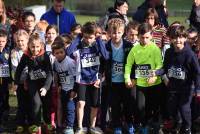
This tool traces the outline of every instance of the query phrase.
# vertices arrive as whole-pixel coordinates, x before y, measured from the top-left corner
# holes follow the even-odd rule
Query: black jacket
[[[45,89],[49,90],[52,82],[53,77],[52,76],[52,69],[50,61],[49,56],[45,53],[35,58],[31,58],[31,56],[25,53],[22,57],[18,66],[16,70],[15,79],[15,84],[21,84],[19,83],[21,75],[21,74],[23,70],[27,65],[28,69],[28,76],[27,80],[29,85],[34,85],[34,83],[36,87],[40,88],[44,87]],[[36,88],[34,87],[29,87],[32,88]]]
[[[112,51],[111,40],[106,44],[106,48],[109,53],[109,60],[106,60],[104,64],[102,65],[104,65],[105,73],[106,80],[106,84],[109,85],[112,83]],[[132,43],[129,42],[123,39],[123,45],[124,55],[125,53],[124,58],[124,72],[125,70],[125,65],[127,61],[127,57],[130,51],[133,46]]]
[[[192,83],[195,82],[195,89],[199,91],[198,92],[200,91],[200,69],[197,57],[196,56],[188,44],[185,44],[184,49],[179,52],[175,52],[175,49],[172,47],[167,50],[165,56],[163,68],[165,73],[169,79],[169,82],[168,87],[170,91],[181,92],[190,92],[191,90]]]

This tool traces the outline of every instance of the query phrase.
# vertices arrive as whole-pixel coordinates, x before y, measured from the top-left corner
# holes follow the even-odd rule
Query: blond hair
[[[47,21],[43,20],[42,20],[38,22],[35,27],[36,29],[41,31],[45,32],[48,26],[49,25]]]
[[[112,18],[114,19],[110,19],[108,23],[108,29],[111,33],[111,31],[115,31],[121,27],[125,28],[125,24],[123,20],[119,18]]]

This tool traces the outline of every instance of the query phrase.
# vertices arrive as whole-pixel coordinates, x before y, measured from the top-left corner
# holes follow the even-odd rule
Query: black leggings
[[[33,120],[34,121],[30,124],[34,124],[39,126],[44,119],[44,122],[50,124],[51,120],[50,115],[51,110],[49,110],[49,109],[51,105],[51,92],[49,91],[46,92],[48,93],[44,96],[41,96],[39,91],[41,88],[42,86],[38,83],[36,83],[32,82],[34,83],[29,83],[29,92],[31,104],[32,108],[31,106],[31,113]]]
[[[126,121],[129,125],[130,124],[132,123],[133,107],[135,107],[131,104],[133,104],[133,100],[131,96],[131,89],[128,89],[126,88],[124,83],[112,83],[111,94],[111,110],[113,127],[115,128],[117,127],[121,127],[122,123],[121,125],[122,121],[121,120],[124,115],[125,117]]]
[[[162,99],[161,91],[162,85],[160,84],[158,85],[157,85],[149,87],[144,87],[136,86],[137,95],[136,98],[138,109],[137,115],[138,121],[144,125],[146,125],[148,121],[152,120],[153,121],[157,123],[160,112],[160,107],[162,103],[161,99]]]

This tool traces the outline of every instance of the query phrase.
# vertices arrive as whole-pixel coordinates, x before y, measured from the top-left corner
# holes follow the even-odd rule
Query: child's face
[[[124,33],[124,27],[120,27],[115,30],[111,30],[110,33],[111,38],[112,42],[118,44],[121,40]]]
[[[29,31],[33,31],[35,26],[35,20],[33,16],[28,16],[25,20],[25,28]]]
[[[90,45],[95,42],[96,38],[95,34],[89,34],[83,33],[83,41],[88,45]]]
[[[51,30],[50,28],[46,34],[47,42],[53,42],[57,36],[57,33],[55,29],[53,28],[51,28]]]
[[[144,45],[148,45],[151,41],[152,37],[151,32],[148,32],[142,35],[139,35],[139,39],[141,44]]]
[[[0,37],[0,49],[3,50],[4,49],[7,42],[7,37]]]
[[[152,26],[156,25],[155,24],[155,17],[152,15],[151,15],[146,18],[146,22]]]
[[[132,42],[134,42],[138,40],[138,31],[134,29],[130,28],[132,29],[128,29],[127,34],[127,39]]]
[[[65,50],[62,48],[58,49],[55,49],[53,53],[53,54],[56,58],[58,61],[62,61],[65,57]]]
[[[174,47],[180,50],[184,47],[184,42],[185,44],[186,38],[184,37],[179,37],[172,39],[172,43]]]
[[[25,36],[19,36],[17,37],[16,38],[16,43],[18,48],[24,51],[27,47],[28,42],[28,38]]]
[[[42,44],[38,41],[34,41],[33,43],[29,45],[29,48],[33,56],[37,56],[40,52],[42,48]]]

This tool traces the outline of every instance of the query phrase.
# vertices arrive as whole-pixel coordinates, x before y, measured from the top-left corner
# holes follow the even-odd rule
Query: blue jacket
[[[184,49],[179,52],[175,52],[175,49],[172,47],[167,50],[165,54],[164,64],[163,68],[164,68],[165,75],[166,73],[169,80],[169,82],[168,87],[170,91],[177,92],[190,92],[193,82],[195,83],[195,88],[199,93],[200,89],[200,69],[197,57],[196,56],[191,49],[188,44],[185,44]]]
[[[97,79],[101,79],[99,77],[100,73],[99,75],[100,69],[99,71],[100,65],[100,57],[104,57],[102,58],[107,59],[109,58],[109,55],[107,51],[106,50],[105,45],[99,38],[90,46],[85,46],[85,45],[81,39],[81,38],[82,37],[78,36],[67,49],[67,54],[76,60],[76,82],[82,84],[94,84],[94,83]]]
[[[66,33],[70,33],[70,30],[73,25],[76,24],[75,16],[70,12],[65,9],[63,9],[59,15],[60,15],[59,22],[60,22],[59,25],[59,33],[61,34]],[[53,6],[51,9],[44,14],[42,16],[40,20],[45,20],[51,25],[57,25],[57,17],[58,13],[56,13],[54,9],[53,10]]]

